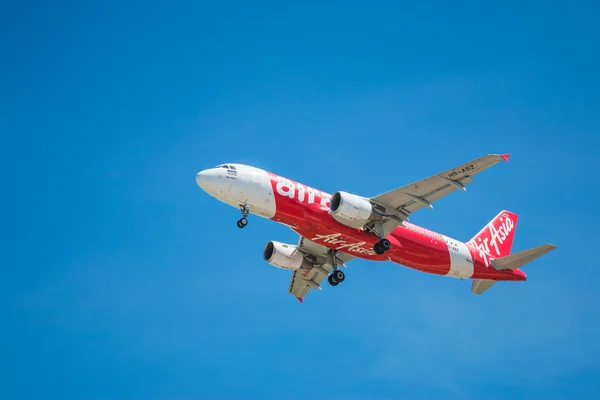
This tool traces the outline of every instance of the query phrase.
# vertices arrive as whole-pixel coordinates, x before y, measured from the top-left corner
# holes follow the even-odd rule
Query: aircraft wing
[[[314,242],[301,236],[298,243],[297,248],[314,261],[314,266],[307,268],[301,268],[293,272],[290,282],[288,291],[302,302],[305,295],[312,289],[321,290],[320,285],[323,280],[326,279],[333,269],[331,261],[330,248]],[[336,264],[345,268],[342,264],[354,258],[354,257],[342,252],[336,252],[335,255],[337,259]]]
[[[454,191],[459,190],[466,191],[465,187],[473,181],[473,176],[503,160],[508,161],[508,154],[490,154],[413,183],[375,196],[370,199],[376,210],[387,216],[383,222],[384,237],[388,234],[405,220],[415,211],[425,207],[433,208],[432,203]]]

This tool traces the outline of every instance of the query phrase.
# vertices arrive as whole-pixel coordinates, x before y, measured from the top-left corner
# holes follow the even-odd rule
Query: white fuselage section
[[[196,182],[205,191],[221,201],[235,207],[246,205],[250,206],[250,212],[257,215],[267,218],[273,218],[276,213],[276,207],[275,198],[268,173],[264,170],[245,165],[235,164],[224,164],[214,168],[205,170],[200,172],[196,175]]]

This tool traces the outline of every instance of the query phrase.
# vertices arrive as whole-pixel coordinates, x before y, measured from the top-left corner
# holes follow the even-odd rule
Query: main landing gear
[[[380,239],[373,247],[374,252],[379,255],[383,254],[391,248],[391,244],[389,240],[385,238],[385,232],[384,234],[383,224],[378,220],[373,227],[368,229],[377,235]]]
[[[331,286],[337,286],[337,285],[345,280],[345,274],[340,270],[335,270],[332,274],[328,276],[328,282],[329,282]]]
[[[381,255],[383,254],[391,248],[391,244],[389,240],[384,238],[378,242],[374,245],[373,250],[374,250],[376,254]]]
[[[336,286],[345,280],[345,275],[342,271],[338,269],[337,262],[338,260],[335,254],[337,252],[333,249],[330,249],[328,253],[329,262],[333,267],[333,272],[328,277],[328,281],[331,286]]]
[[[249,214],[250,206],[246,204],[243,205],[240,205],[240,210],[242,214],[242,218],[241,219],[237,221],[237,226],[240,228],[244,228],[248,223],[247,215]]]

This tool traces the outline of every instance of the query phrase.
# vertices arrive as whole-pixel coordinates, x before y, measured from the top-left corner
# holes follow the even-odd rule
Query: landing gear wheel
[[[384,238],[385,239],[381,239],[379,242],[380,245],[384,251],[388,251],[391,247],[391,245],[390,241]]]
[[[242,214],[242,218],[237,222],[237,226],[240,228],[244,228],[248,223],[248,221],[246,217],[249,215],[250,205],[245,204],[241,204],[240,206],[240,210]]]
[[[340,270],[335,270],[332,275],[337,282],[340,283],[344,281],[345,279],[345,274]]]
[[[331,286],[337,286],[339,283],[334,277],[333,275],[329,275],[328,277],[328,281]]]
[[[374,245],[373,250],[374,250],[376,254],[380,255],[384,254],[385,250],[383,249],[381,244],[379,242]]]

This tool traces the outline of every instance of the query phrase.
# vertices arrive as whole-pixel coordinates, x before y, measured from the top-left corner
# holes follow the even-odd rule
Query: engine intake
[[[304,266],[308,267],[313,265],[307,260],[303,253],[297,249],[297,246],[288,244],[281,243],[276,241],[271,241],[266,244],[263,252],[263,256],[265,261],[274,266],[283,269],[294,271]]]
[[[371,220],[374,216],[374,211],[369,199],[341,191],[334,193],[330,202],[330,214],[339,222],[351,227],[357,228],[361,227]]]

